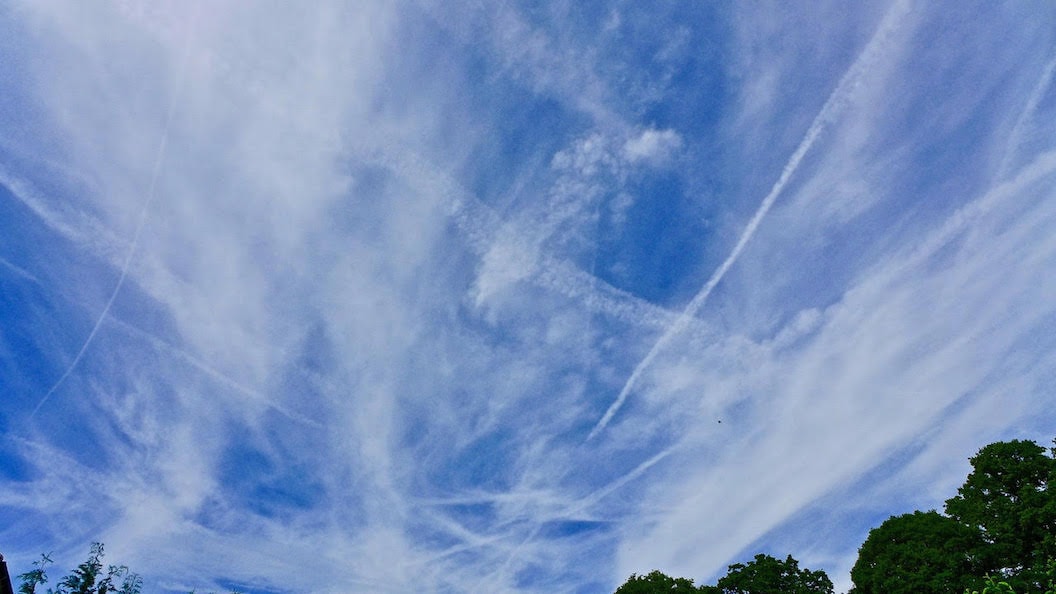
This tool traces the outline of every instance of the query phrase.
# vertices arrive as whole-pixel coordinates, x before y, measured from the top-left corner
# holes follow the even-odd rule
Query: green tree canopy
[[[104,546],[100,543],[92,543],[88,559],[59,581],[56,588],[47,588],[47,594],[140,594],[142,587],[142,580],[139,575],[131,571],[125,566],[108,565],[104,573],[103,568]],[[37,589],[48,582],[47,567],[53,562],[48,554],[43,554],[41,559],[33,563],[34,569],[19,575],[20,585],[18,590],[19,594],[45,594]],[[239,594],[237,591],[230,594]]]
[[[727,575],[717,581],[717,592],[724,594],[832,594],[834,590],[833,584],[824,571],[818,570],[800,569],[797,561],[790,555],[783,561],[765,554],[757,554],[754,559],[745,564],[740,563],[729,566]]]
[[[752,561],[730,565],[726,574],[715,586],[707,585],[695,586],[692,579],[670,577],[657,570],[643,576],[631,575],[630,579],[616,590],[615,594],[833,594],[833,585],[824,571],[814,571],[799,568],[798,563],[790,554],[784,561],[759,553]]]
[[[859,550],[859,556],[850,574],[853,584],[852,594],[945,594],[979,586],[981,573],[970,553],[977,549],[980,541],[977,531],[934,511],[917,512],[891,517],[872,530]]]
[[[103,545],[99,543],[92,543],[88,559],[61,580],[56,589],[48,588],[48,594],[140,594],[142,581],[138,575],[132,572],[125,566],[109,565],[104,573],[102,559],[104,555]],[[42,559],[34,564],[34,569],[19,576],[21,583],[19,589],[20,594],[36,594],[36,588],[48,581],[45,567],[52,561],[48,555],[42,555]]]
[[[1056,478],[1056,460],[1046,454],[1046,450],[1032,441],[1015,440],[990,444],[983,448],[971,459],[972,471],[956,496],[946,501],[946,513],[958,521],[979,531],[981,542],[972,552],[985,573],[996,573],[1005,577],[1016,587],[1031,588],[1039,585],[1047,560],[1056,557],[1056,491],[1051,486]]]
[[[632,574],[626,583],[621,586],[616,590],[615,594],[697,594],[702,591],[693,584],[693,580],[686,578],[673,578],[664,574],[657,569],[646,575],[640,575]]]

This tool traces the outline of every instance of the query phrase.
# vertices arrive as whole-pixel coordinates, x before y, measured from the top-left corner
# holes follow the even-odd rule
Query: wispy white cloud
[[[611,591],[619,580],[654,567],[703,579],[758,547],[845,573],[865,521],[901,505],[933,505],[959,477],[949,460],[963,460],[983,440],[1051,431],[1033,412],[1051,404],[1053,239],[1052,38],[1040,24],[1011,37],[977,30],[978,48],[1009,47],[984,58],[949,43],[973,18],[947,24],[938,8],[906,4],[818,5],[822,20],[801,7],[694,7],[687,13],[555,3],[536,6],[412,3],[220,4],[114,4],[88,8],[47,1],[21,4],[0,49],[18,43],[34,62],[0,66],[20,93],[0,98],[0,129],[18,128],[5,114],[31,117],[40,135],[7,134],[0,148],[0,181],[11,196],[11,239],[0,240],[0,274],[35,285],[0,299],[0,376],[16,387],[0,418],[0,521],[7,556],[21,567],[42,546],[71,567],[90,539],[103,539],[112,557],[146,573],[151,588],[336,592]],[[822,547],[801,524],[818,505],[855,520],[855,534],[833,524]],[[981,18],[1001,32],[1024,23],[1022,10],[1006,5]],[[969,79],[988,102],[959,90]],[[947,107],[929,99],[951,89]]]
[[[677,151],[682,144],[682,139],[678,133],[670,129],[660,130],[646,129],[639,136],[629,139],[623,146],[624,153],[627,159],[632,162],[641,161],[663,162],[670,158],[672,152]]]
[[[977,446],[982,434],[998,437],[988,426],[996,417],[983,411],[998,403],[1006,409],[1001,416],[1010,426],[1032,416],[1048,397],[1038,389],[1049,365],[1042,360],[1023,361],[1011,371],[1006,353],[1016,352],[1018,343],[1035,333],[1052,306],[1040,302],[1046,287],[1037,285],[1038,273],[1051,264],[1056,247],[1040,230],[1056,214],[1042,197],[1052,195],[1056,165],[1050,153],[1041,155],[1013,181],[996,186],[939,225],[919,244],[908,248],[847,291],[840,303],[826,310],[822,323],[799,349],[765,353],[763,366],[750,372],[769,378],[769,396],[753,396],[769,403],[764,413],[735,420],[756,424],[759,429],[743,428],[730,444],[705,435],[699,447],[730,451],[678,492],[662,495],[660,501],[675,508],[653,527],[651,536],[625,545],[623,567],[640,566],[644,559],[688,573],[705,564],[711,571],[827,490],[852,481],[893,446],[946,421],[940,416],[963,399],[970,401],[971,424],[960,431],[961,447],[928,451],[929,457],[961,450],[963,459]],[[723,485],[736,484],[740,495],[736,510],[718,501],[727,491]],[[1041,401],[1033,403],[1009,392],[1036,393]],[[1005,382],[1006,373],[1021,378],[1018,387]],[[792,478],[804,475],[816,477],[809,486]],[[1006,225],[997,252],[995,230]],[[964,478],[945,474],[942,486]],[[700,530],[687,535],[681,526],[699,526]],[[750,459],[733,453],[752,450]],[[727,535],[722,540],[709,537],[716,532]],[[896,478],[891,485],[906,485]]]
[[[886,48],[890,36],[907,8],[904,3],[895,3],[878,26],[876,33],[850,68],[843,76],[820,110],[793,154],[785,165],[780,176],[751,218],[730,253],[709,278],[703,287],[684,309],[678,320],[662,334],[660,338],[634,369],[615,400],[592,430],[588,439],[593,438],[606,427],[621,407],[642,374],[669,342],[683,330],[689,318],[694,317],[715,288],[738,258],[810,149],[826,126],[839,115],[858,82],[869,70]]]

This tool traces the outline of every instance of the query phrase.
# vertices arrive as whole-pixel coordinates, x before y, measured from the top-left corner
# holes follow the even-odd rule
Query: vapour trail
[[[281,406],[270,399],[263,393],[258,390],[245,386],[186,351],[132,324],[115,317],[112,321],[136,336],[150,342],[155,349],[176,358],[217,382],[275,411],[292,421],[322,429],[324,424]]]
[[[12,173],[0,162],[0,184],[15,198],[31,211],[47,226],[65,237],[87,246],[96,254],[106,259],[115,260],[114,254],[120,252],[119,245],[123,245],[113,233],[92,216],[63,206],[54,210],[48,205],[38,189],[30,182]]]
[[[588,509],[602,499],[640,477],[651,468],[668,457],[678,448],[678,443],[661,451],[637,466],[626,474],[605,486],[574,502],[558,517],[569,518]],[[494,584],[509,568],[521,555],[522,551],[538,536],[544,526],[551,518],[545,518],[536,521],[532,529],[517,546],[513,548],[500,567],[483,578],[478,584],[474,591],[485,591],[484,583],[489,581]]]
[[[1046,90],[1051,84],[1056,73],[1056,56],[1046,66],[1031,92],[1009,135],[1003,157],[998,169],[997,180],[1004,180],[1007,175],[1016,151],[1022,141],[1023,129],[1029,119],[1033,115],[1042,99]]]
[[[1,265],[9,269],[18,276],[24,279],[32,282],[38,285],[42,284],[37,278],[28,271],[0,256],[0,265]]]
[[[568,512],[575,513],[584,511],[612,493],[622,488],[642,475],[654,466],[674,453],[680,444],[675,444],[664,449],[640,464],[626,474],[578,501]]]
[[[812,122],[805,135],[783,169],[777,181],[758,207],[733,249],[679,316],[665,331],[633,371],[615,400],[589,434],[587,440],[593,439],[605,428],[624,403],[645,370],[649,368],[659,353],[695,319],[696,315],[713,290],[736,261],[806,155],[825,128],[841,114],[864,75],[890,40],[896,25],[907,10],[908,1],[895,3],[887,12],[869,42],[845,73]]]
[[[930,235],[920,243],[909,248],[905,253],[892,259],[897,263],[871,276],[872,282],[889,283],[890,279],[908,269],[919,265],[949,243],[955,237],[1007,201],[1013,199],[1027,188],[1043,179],[1056,173],[1056,148],[1037,155],[1030,163],[1020,168],[1014,177],[992,186],[983,195],[955,211]],[[1044,195],[1036,198],[1042,200]]]
[[[175,91],[168,106],[162,135],[155,156],[150,181],[130,247],[124,261],[119,278],[107,302],[77,354],[65,371],[40,400],[28,417],[32,419],[78,365],[100,329],[124,283],[133,258],[137,250],[149,211],[155,196],[157,184],[167,147],[171,125],[177,101]],[[190,35],[195,19],[191,20],[186,33],[177,76],[177,91],[182,80],[190,48]]]
[[[447,207],[447,214],[461,233],[469,248],[477,255],[485,255],[503,224],[502,216],[446,173],[410,151],[398,151],[393,148],[361,146],[355,152],[356,156],[377,164],[401,176],[423,192],[440,192]],[[678,313],[653,304],[616,287],[568,262],[539,252],[537,269],[526,279],[541,287],[582,303],[588,311],[609,317],[631,325],[662,330],[670,326],[678,317]],[[694,319],[689,319],[690,329],[706,337],[710,331]]]

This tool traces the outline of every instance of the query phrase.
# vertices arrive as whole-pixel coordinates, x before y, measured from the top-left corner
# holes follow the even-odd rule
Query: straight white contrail
[[[612,493],[622,488],[642,475],[654,466],[675,452],[680,444],[676,444],[666,448],[640,464],[626,474],[578,501],[570,510],[569,514],[584,511]]]
[[[1012,128],[1007,141],[1005,151],[998,169],[997,180],[1004,182],[1009,173],[1013,158],[1023,139],[1023,130],[1028,121],[1032,117],[1056,74],[1056,57],[1053,57],[1047,64],[1028,97],[1025,105]]]
[[[443,197],[448,209],[447,214],[461,232],[469,248],[479,256],[485,255],[492,245],[499,230],[503,225],[503,217],[442,170],[411,152],[391,147],[376,148],[364,146],[356,151],[358,156],[380,165],[404,177],[423,191],[438,191]],[[538,265],[527,279],[539,286],[582,303],[588,311],[613,318],[630,325],[664,330],[677,319],[678,314],[644,300],[609,284],[592,273],[581,269],[570,262],[549,255],[541,251],[531,256],[538,259]],[[704,332],[703,325],[698,325],[690,331]]]
[[[139,337],[151,343],[154,348],[182,361],[220,384],[249,398],[275,411],[293,421],[319,428],[324,427],[321,423],[302,415],[279,404],[270,399],[261,391],[245,386],[187,351],[164,340],[153,334],[119,318],[114,318],[113,322]]]
[[[76,367],[84,355],[97,333],[110,310],[126,279],[129,268],[138,246],[145,223],[149,207],[153,200],[156,184],[168,139],[168,121],[157,153],[149,188],[130,247],[123,264],[119,278],[108,300],[90,332],[75,357],[66,370],[38,403],[30,415],[30,419],[34,417],[40,409],[63,383]]]
[[[808,152],[827,125],[840,115],[861,79],[887,44],[897,24],[908,9],[908,1],[897,1],[887,12],[869,42],[845,73],[814,119],[797,148],[784,167],[779,178],[762,202],[749,222],[733,249],[675,321],[671,324],[633,371],[616,398],[589,434],[587,440],[592,439],[605,428],[624,403],[643,373],[667,345],[690,324],[715,287],[735,262]]]
[[[40,280],[23,268],[11,262],[0,256],[0,265],[10,270],[20,277],[39,285],[41,284]]]
[[[68,377],[80,362],[108,314],[126,279],[132,260],[135,255],[148,214],[156,193],[157,184],[167,147],[170,129],[177,101],[175,95],[170,99],[162,134],[155,156],[150,181],[130,247],[124,261],[119,278],[107,302],[77,354],[65,371],[40,400],[29,416],[31,420]],[[190,47],[190,32],[193,28],[193,20],[186,34],[177,80],[182,80]]]

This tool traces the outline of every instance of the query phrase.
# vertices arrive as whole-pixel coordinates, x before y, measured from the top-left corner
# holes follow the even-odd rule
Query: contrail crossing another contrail
[[[680,315],[662,335],[633,371],[616,398],[592,430],[587,439],[592,439],[606,427],[624,403],[643,373],[672,339],[683,331],[694,318],[713,290],[736,261],[804,158],[826,126],[840,115],[864,75],[889,43],[897,24],[908,10],[908,2],[898,1],[888,10],[869,42],[845,73],[816,116],[797,148],[784,167],[779,178],[758,208],[730,253]]]

